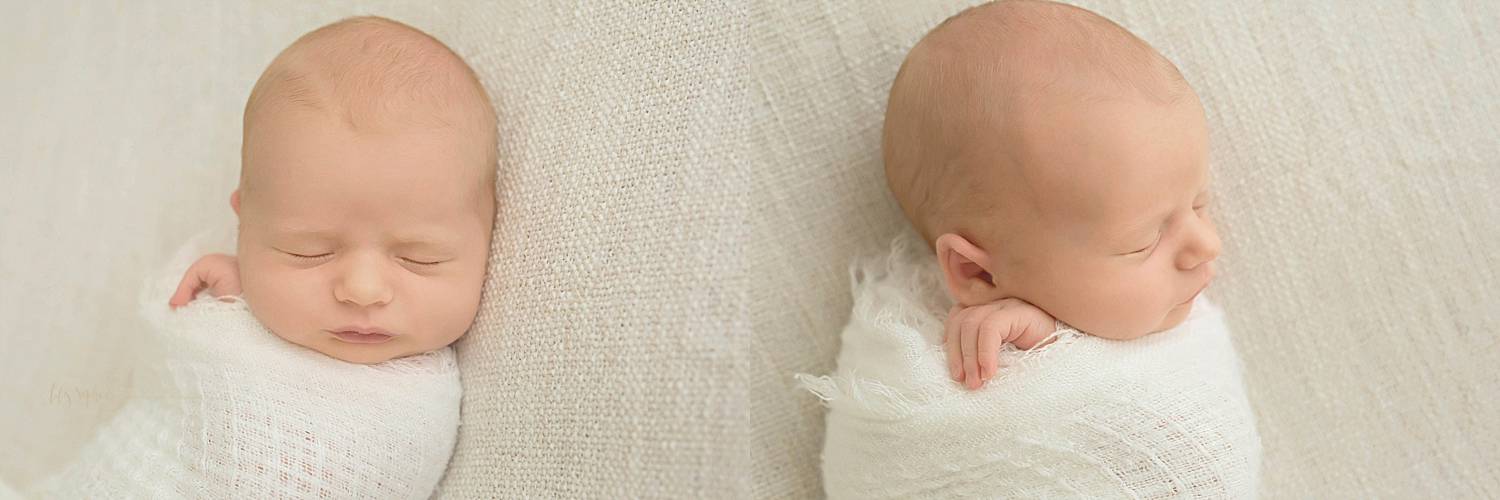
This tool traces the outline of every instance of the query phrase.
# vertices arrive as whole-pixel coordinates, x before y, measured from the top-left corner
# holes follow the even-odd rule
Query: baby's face
[[[1007,143],[1021,145],[1010,159],[1020,163],[1035,211],[1009,222],[1021,232],[994,262],[992,271],[1012,295],[1023,298],[1082,331],[1106,338],[1131,339],[1177,326],[1191,310],[1192,301],[1214,276],[1213,260],[1219,255],[1220,242],[1205,209],[1209,197],[1208,136],[1203,113],[1195,98],[1175,105],[1132,100],[1088,101],[1030,108]]]
[[[477,314],[492,229],[492,195],[479,172],[488,158],[484,142],[475,135],[423,126],[397,126],[356,132],[330,115],[311,110],[279,110],[248,134],[244,168],[256,168],[255,180],[235,195],[240,222],[238,257],[243,294],[254,315],[281,338],[348,362],[371,364],[435,349],[452,343],[467,330]]]

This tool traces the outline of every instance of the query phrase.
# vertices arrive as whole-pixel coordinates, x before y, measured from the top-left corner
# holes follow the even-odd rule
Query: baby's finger
[[[202,282],[196,273],[193,269],[189,269],[175,291],[173,295],[169,300],[169,307],[174,309],[186,305],[201,288]]]
[[[992,378],[997,371],[998,359],[998,351],[1006,336],[1006,327],[1008,322],[1004,321],[1006,315],[1001,313],[993,313],[986,316],[980,324],[977,344],[981,383],[986,382]]]
[[[977,389],[982,383],[979,377],[977,354],[977,339],[979,332],[979,323],[984,317],[981,310],[974,310],[965,315],[961,322],[960,329],[960,344],[962,351],[962,360],[964,365],[965,385],[970,389]]]
[[[963,382],[963,368],[959,343],[960,339],[959,328],[964,309],[961,305],[956,305],[950,310],[945,327],[944,349],[947,355],[950,372],[950,378],[959,382]]]

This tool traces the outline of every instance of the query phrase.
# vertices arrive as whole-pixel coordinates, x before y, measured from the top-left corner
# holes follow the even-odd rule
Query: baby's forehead
[[[317,109],[295,108],[268,115],[259,133],[248,135],[244,167],[271,175],[324,179],[334,176],[357,178],[374,175],[394,175],[478,178],[494,168],[491,144],[484,135],[449,126],[439,126],[401,116],[391,117],[354,126],[341,114]]]
[[[489,146],[462,135],[417,124],[390,132],[355,131],[338,118],[315,110],[299,110],[274,117],[277,122],[246,144],[240,184],[242,203],[256,207],[255,214],[294,213],[317,215],[322,200],[343,200],[339,203],[365,203],[396,208],[411,214],[441,207],[453,207],[449,214],[470,213],[486,221],[493,214],[495,169]]]

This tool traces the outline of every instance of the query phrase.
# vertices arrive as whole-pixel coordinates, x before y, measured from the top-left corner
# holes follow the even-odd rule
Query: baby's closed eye
[[[395,258],[404,263],[417,266],[428,267],[436,266],[442,264],[452,261],[454,259],[430,256],[399,256]],[[281,252],[300,261],[309,262],[319,262],[327,260],[334,256],[334,252],[312,253],[298,253],[277,249]]]
[[[402,261],[413,264],[423,266],[434,266],[451,261],[451,259],[424,259],[400,258]]]
[[[1120,255],[1138,255],[1146,253],[1156,246],[1160,239],[1161,233],[1158,232],[1151,242],[1145,246],[1132,251]]]
[[[315,261],[324,259],[334,255],[330,252],[308,255],[301,254],[280,250],[284,253],[297,259],[307,261]]]

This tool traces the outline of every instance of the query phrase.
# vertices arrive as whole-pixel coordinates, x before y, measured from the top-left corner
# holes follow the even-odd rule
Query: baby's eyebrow
[[[391,241],[395,246],[412,248],[443,249],[455,246],[458,239],[453,234],[442,231],[433,231],[429,230],[397,235]],[[271,233],[276,236],[292,238],[317,238],[332,239],[339,232],[333,228],[282,222],[272,225],[269,229]]]
[[[335,232],[332,228],[314,226],[283,222],[274,224],[269,229],[272,234],[297,237],[298,236],[325,237]]]
[[[456,238],[445,232],[433,231],[421,233],[399,235],[394,240],[395,245],[406,247],[448,247],[453,245]]]
[[[1166,219],[1171,214],[1170,210],[1152,212],[1145,216],[1134,218],[1127,222],[1121,225],[1121,233],[1115,236],[1123,238],[1135,238],[1150,231],[1154,226],[1159,227]]]

